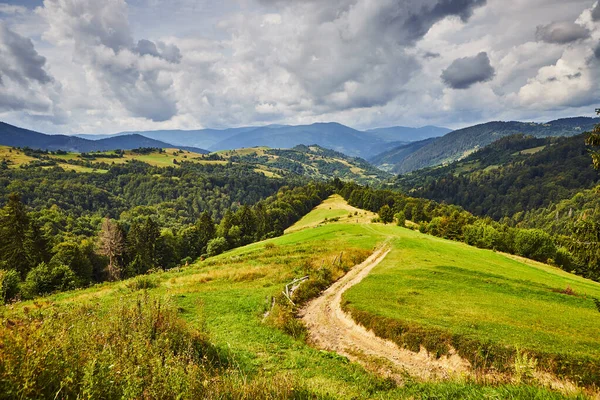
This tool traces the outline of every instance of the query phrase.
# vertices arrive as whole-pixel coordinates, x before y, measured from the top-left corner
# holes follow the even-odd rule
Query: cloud
[[[451,65],[442,72],[441,78],[446,85],[454,89],[466,89],[477,83],[489,81],[495,76],[495,71],[486,52],[480,52],[477,56],[460,58],[453,61]]]
[[[600,1],[598,1],[592,12],[592,20],[595,21],[600,21]]]
[[[600,43],[598,43],[594,50],[594,54],[596,58],[596,59],[600,60]]]
[[[133,116],[146,118],[157,122],[169,120],[177,114],[177,101],[172,90],[174,65],[180,62],[182,57],[176,45],[142,39],[135,44],[127,17],[127,6],[124,0],[108,0],[104,1],[84,0],[75,2],[68,0],[45,0],[41,13],[50,27],[43,37],[58,45],[73,43],[76,60],[89,70],[89,75],[106,88]]]
[[[49,83],[52,79],[45,70],[46,59],[37,53],[31,40],[20,35],[9,29],[5,23],[0,22],[0,53],[2,56],[0,59],[0,71],[1,73],[25,85],[29,81],[36,81],[42,84]]]
[[[54,90],[51,84],[55,81],[46,70],[46,59],[37,52],[32,41],[15,32],[0,20],[0,111],[17,111],[22,110],[28,113],[34,112],[39,113],[48,111],[52,108],[52,104],[48,97],[48,92]]]
[[[180,49],[176,46],[172,44],[168,45],[160,41],[156,43],[145,39],[140,39],[135,47],[134,51],[141,55],[148,55],[162,59],[168,61],[172,63],[179,63],[182,57],[181,54]]]
[[[538,26],[536,30],[536,39],[547,43],[566,44],[590,37],[590,31],[586,28],[576,23],[570,22],[551,22],[550,24]]]

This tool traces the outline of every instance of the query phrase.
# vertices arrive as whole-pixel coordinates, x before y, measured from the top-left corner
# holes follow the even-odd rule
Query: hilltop
[[[508,122],[490,122],[461,129],[452,132],[421,147],[414,147],[412,152],[402,151],[402,147],[398,149],[398,156],[392,158],[388,161],[389,156],[376,159],[376,165],[384,166],[387,170],[402,174],[428,167],[450,163],[463,158],[503,137],[519,134],[529,135],[534,137],[575,136],[593,129],[594,125],[600,122],[599,118],[576,117],[556,120],[545,123]]]

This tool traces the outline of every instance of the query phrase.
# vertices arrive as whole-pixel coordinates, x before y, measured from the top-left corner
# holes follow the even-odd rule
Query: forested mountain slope
[[[589,154],[584,141],[584,134],[567,138],[536,138],[519,135],[506,137],[468,156],[464,159],[445,166],[425,169],[399,176],[396,181],[398,187],[415,195],[459,205],[478,215],[489,216],[496,219],[523,211],[536,209],[570,197],[579,191],[590,188],[600,181],[600,174],[593,168]]]
[[[503,137],[518,134],[523,134],[538,137],[563,136],[574,136],[591,130],[600,120],[596,118],[577,117],[556,120],[545,123],[505,122],[491,122],[457,130],[450,133],[417,150],[403,159],[393,170],[399,173],[405,173],[428,167],[456,161],[481,148]]]

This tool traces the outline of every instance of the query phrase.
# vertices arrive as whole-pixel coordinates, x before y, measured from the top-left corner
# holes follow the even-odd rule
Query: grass
[[[395,238],[391,253],[362,283],[354,287],[345,294],[346,307],[352,310],[356,316],[366,320],[371,316],[380,317],[388,325],[394,321],[402,321],[402,330],[419,332],[424,341],[428,331],[452,341],[451,337],[496,345],[499,349],[519,348],[558,365],[542,365],[554,372],[563,372],[570,378],[591,385],[600,367],[600,316],[592,299],[600,297],[600,285],[550,266],[529,261],[525,262],[493,251],[476,249],[463,244],[446,241],[401,228],[376,226],[375,230]],[[587,366],[595,371],[590,377],[579,377],[581,369],[567,365],[566,370],[561,370],[563,359],[591,364]],[[396,339],[410,346],[408,337]],[[501,357],[500,361],[506,365],[507,359]],[[513,357],[513,351],[506,356]]]
[[[369,211],[361,210],[351,206],[339,195],[333,195],[311,211],[295,224],[287,229],[286,233],[295,232],[304,229],[317,226],[333,219],[340,218],[335,222],[356,224],[369,223],[371,219],[378,215]]]
[[[15,149],[11,149],[11,147],[5,146],[0,146],[0,161],[6,160],[9,165],[9,168],[17,168],[23,165],[35,160],[35,158],[27,156],[21,151]]]
[[[408,378],[402,387],[377,376],[333,353],[317,350],[264,320],[264,315],[271,307],[272,301],[292,279],[314,273],[314,267],[334,258],[342,250],[359,254],[370,251],[389,236],[395,237],[392,257],[374,270],[374,274],[348,294],[352,305],[364,309],[373,306],[376,313],[391,307],[393,317],[408,318],[412,316],[396,314],[401,296],[425,297],[429,294],[426,287],[407,289],[423,292],[419,295],[407,293],[399,271],[407,270],[418,273],[420,263],[424,263],[435,287],[437,273],[455,273],[434,268],[442,261],[433,258],[437,247],[441,248],[443,265],[462,264],[462,257],[479,257],[482,251],[396,227],[377,224],[343,222],[350,211],[339,197],[332,197],[297,224],[295,231],[281,237],[243,247],[176,271],[151,274],[151,285],[144,281],[147,277],[121,282],[107,283],[87,289],[57,294],[36,302],[25,302],[0,309],[1,326],[5,326],[7,321],[25,317],[24,308],[34,308],[36,303],[59,311],[80,307],[99,307],[103,310],[110,310],[147,295],[170,304],[187,329],[204,334],[212,347],[227,355],[227,370],[215,373],[214,379],[221,383],[230,373],[241,378],[231,384],[231,398],[266,398],[264,390],[275,382],[284,382],[269,398],[404,399],[469,399],[492,398],[557,399],[565,396],[536,386],[511,384],[486,386],[466,381],[438,383],[434,382],[423,383]],[[491,252],[484,255],[501,261],[506,268],[516,268],[512,279],[532,280],[533,288],[544,283],[546,274],[554,279],[552,287],[562,288],[568,282],[576,292],[597,291],[597,286],[543,266],[531,266]],[[420,316],[422,324],[427,324],[427,302],[422,302],[419,310],[413,310],[412,317]],[[374,282],[381,293],[368,293],[371,305],[358,299]],[[433,307],[431,322],[436,324],[451,317]],[[340,222],[319,225],[321,219],[341,216]],[[81,315],[79,321],[85,326],[94,321],[94,317]],[[381,283],[381,274],[386,275],[390,281]],[[468,292],[468,284],[459,290],[464,290]],[[477,268],[470,264],[462,268]],[[548,296],[563,296],[552,292]],[[540,320],[545,315],[538,313]]]

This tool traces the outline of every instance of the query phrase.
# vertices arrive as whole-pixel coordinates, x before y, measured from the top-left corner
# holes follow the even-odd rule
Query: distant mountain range
[[[291,126],[287,125],[271,125],[260,127],[245,127],[220,130],[211,129],[193,130],[171,130],[124,132],[111,135],[77,135],[78,137],[88,139],[105,139],[125,135],[138,134],[150,138],[167,142],[180,146],[191,146],[203,148],[214,151],[263,146],[274,148],[292,148],[298,145],[310,145],[314,144],[343,153],[350,156],[371,157],[389,148],[426,138],[440,136],[451,131],[450,129],[431,126],[419,128],[399,127],[380,128],[367,131],[359,131],[338,123],[315,123],[310,125]]]
[[[96,140],[91,140],[74,136],[62,135],[49,135],[17,127],[4,123],[0,122],[0,145],[16,147],[29,147],[35,149],[51,150],[53,151],[60,150],[76,152],[85,152],[114,150],[118,149],[127,150],[145,147],[160,148],[177,148],[202,153],[207,153],[208,151],[198,148],[187,146],[179,146],[153,139],[137,134],[120,135],[115,137],[103,138]]]
[[[600,123],[600,118],[576,117],[556,120],[544,123],[508,122],[491,122],[477,125],[457,130],[431,141],[412,144],[407,148],[404,144],[376,157],[371,157],[371,162],[387,171],[402,174],[428,167],[449,163],[463,158],[475,151],[484,147],[503,137],[519,134],[530,135],[536,137],[567,136],[574,136],[592,130],[595,124]]]
[[[420,169],[452,162],[463,158],[503,137],[518,134],[530,135],[535,137],[572,136],[591,130],[600,120],[596,118],[577,117],[556,120],[546,123],[504,122],[490,122],[452,131],[446,128],[427,126],[419,128],[397,127],[382,128],[360,131],[338,123],[316,123],[309,125],[271,125],[259,127],[244,127],[219,130],[212,129],[192,130],[171,130],[128,132],[106,135],[47,135],[0,123],[0,145],[83,152],[118,149],[132,149],[141,147],[178,148],[201,153],[261,146],[273,148],[289,149],[299,145],[316,145],[355,157],[364,158],[385,171],[402,174]]]

